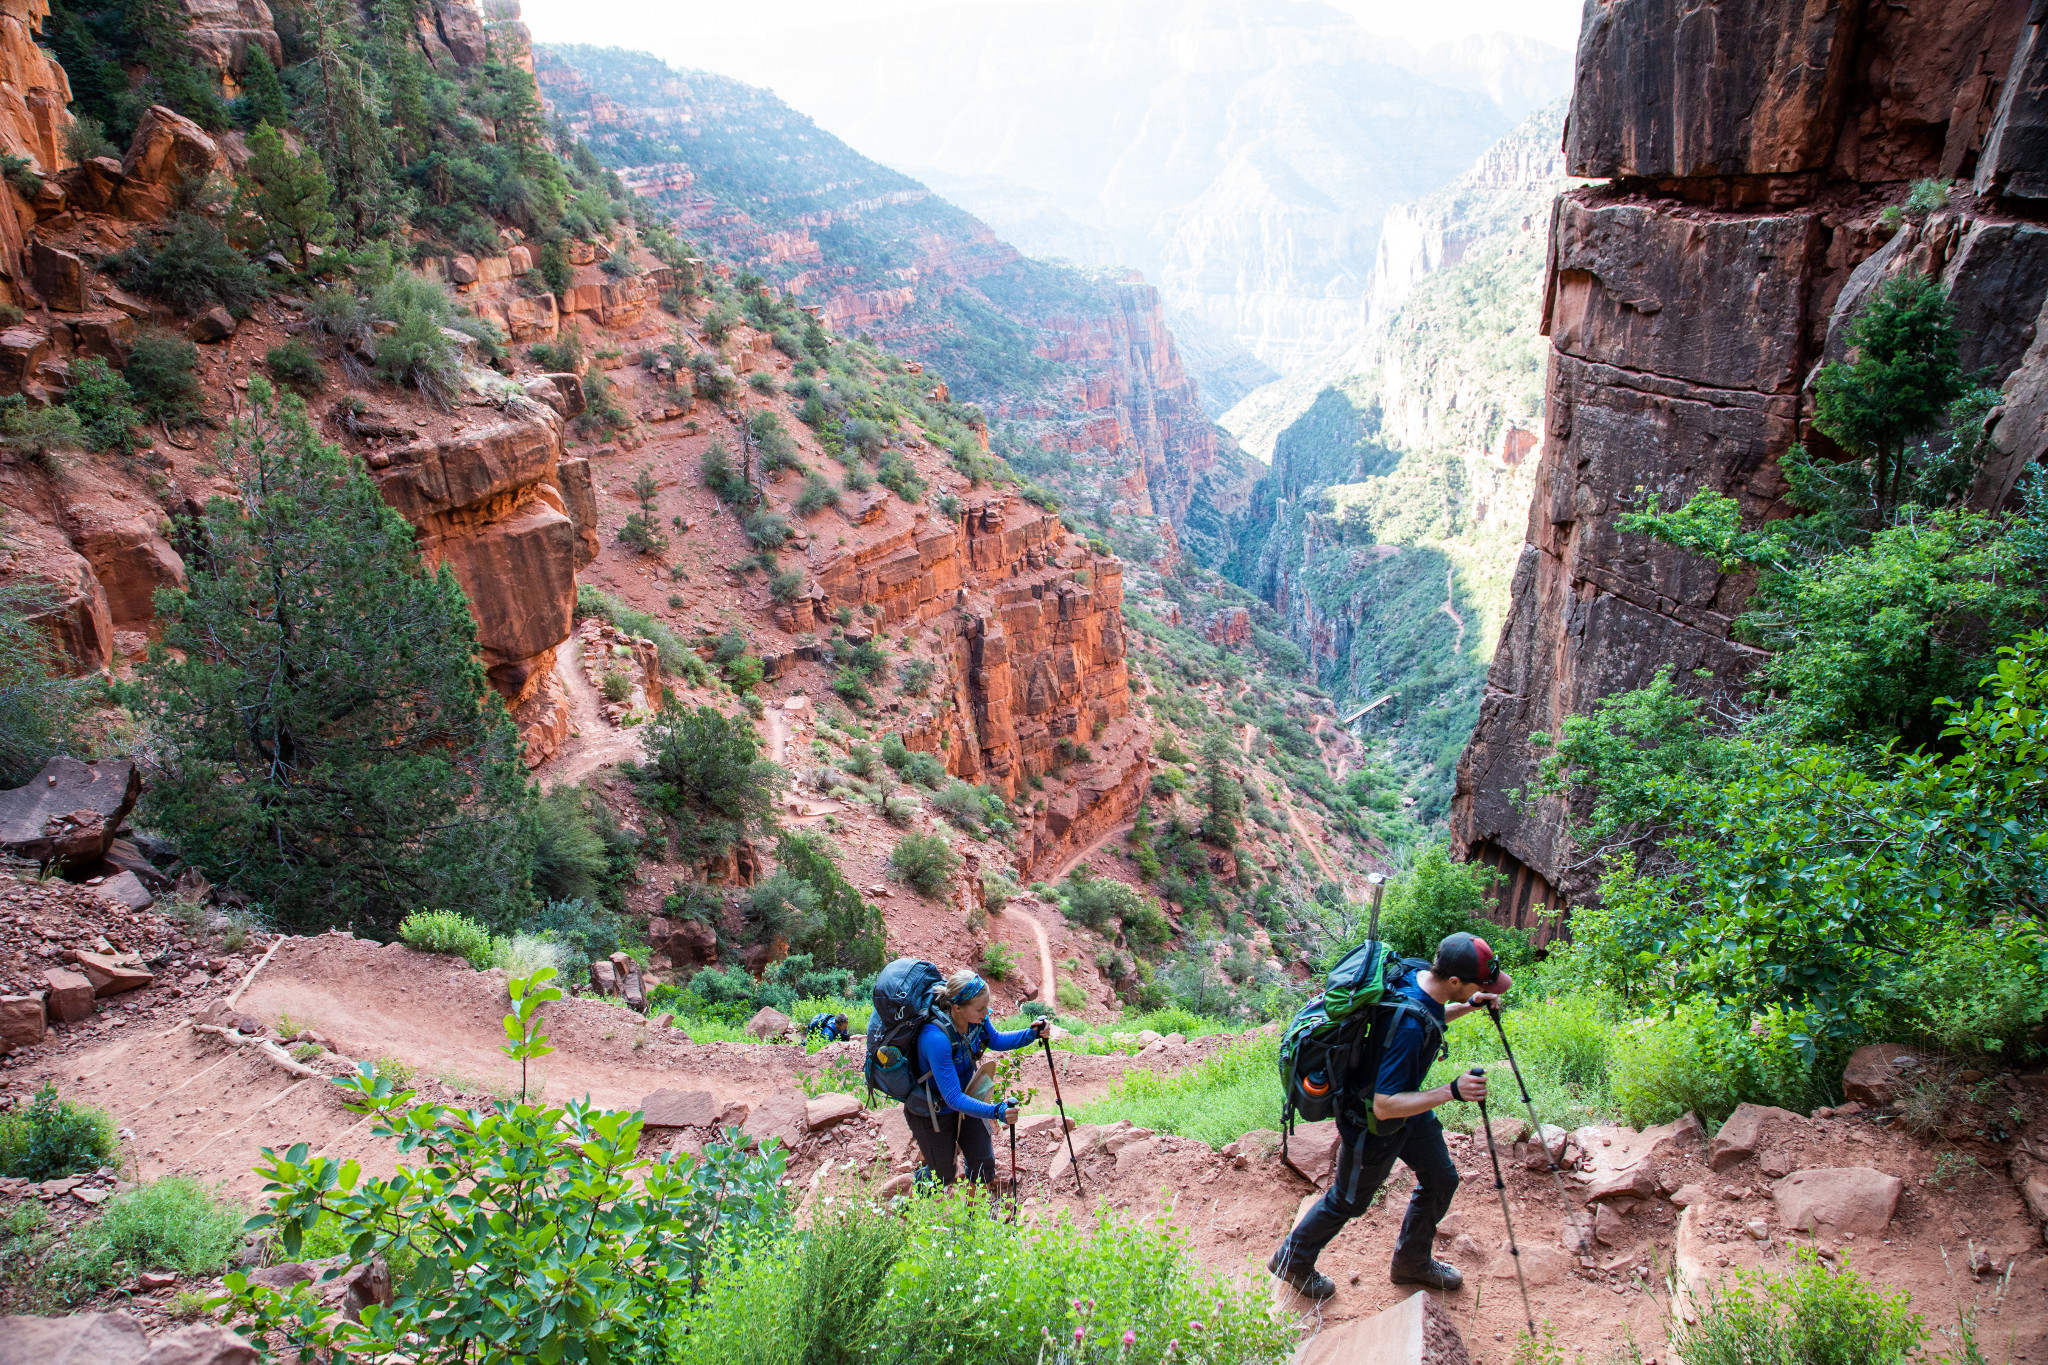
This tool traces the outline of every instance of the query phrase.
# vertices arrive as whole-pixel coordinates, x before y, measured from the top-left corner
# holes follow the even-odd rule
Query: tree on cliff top
[[[165,769],[146,796],[145,817],[159,828],[178,830],[184,857],[295,929],[345,924],[387,934],[412,910],[438,905],[504,924],[529,904],[531,804],[515,730],[477,662],[476,632],[464,594],[446,564],[431,574],[421,567],[411,526],[386,503],[361,467],[315,435],[297,398],[274,399],[265,380],[255,378],[249,416],[232,426],[225,444],[238,473],[239,500],[217,498],[188,530],[194,545],[187,588],[157,593],[163,635],[129,696],[153,727]]]

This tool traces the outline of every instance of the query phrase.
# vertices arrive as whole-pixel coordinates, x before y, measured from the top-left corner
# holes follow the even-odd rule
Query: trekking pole
[[[1370,900],[1371,906],[1368,939],[1376,941],[1381,909],[1381,901],[1386,879],[1381,873],[1368,874],[1367,879],[1370,885]]]
[[[1020,1185],[1018,1175],[1016,1118],[1014,1111],[1008,1123],[1011,1161],[1011,1177],[1010,1181],[1012,1201],[1011,1208],[1011,1220],[1014,1225],[1018,1221]]]
[[[1040,1040],[1047,1057],[1054,1087],[1056,1104],[1076,1181],[1077,1194],[1085,1200],[1078,1164],[1071,1135],[1071,1129],[1065,1113],[1057,1071],[1048,1037],[1042,1036]]]
[[[1532,1097],[1520,1073],[1519,1064],[1514,1055],[1496,1002],[1486,1007],[1503,1046],[1506,1059],[1515,1078],[1532,1127],[1532,1136],[1544,1152],[1558,1189],[1563,1207],[1569,1221],[1573,1213],[1572,1199],[1563,1182],[1561,1169],[1535,1110]]]
[[[1483,1128],[1486,1132],[1488,1148],[1494,1175],[1494,1184],[1500,1201],[1508,1238],[1508,1247],[1514,1266],[1524,1308],[1529,1337],[1532,1342],[1536,1339],[1536,1331],[1518,1246],[1515,1237],[1507,1195],[1485,1100],[1481,1098],[1478,1103]],[[1484,1068],[1473,1067],[1468,1074],[1477,1077],[1484,1077]]]

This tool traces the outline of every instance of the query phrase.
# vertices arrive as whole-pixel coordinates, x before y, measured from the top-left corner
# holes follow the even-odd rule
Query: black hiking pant
[[[993,1139],[986,1122],[979,1118],[948,1112],[932,1117],[915,1112],[906,1106],[905,1119],[926,1165],[942,1183],[949,1185],[956,1182],[956,1153],[964,1158],[966,1179],[992,1185],[996,1172]]]
[[[1417,1178],[1394,1252],[1393,1265],[1408,1269],[1424,1268],[1433,1258],[1431,1252],[1436,1229],[1450,1205],[1461,1178],[1445,1144],[1441,1123],[1433,1111],[1411,1117],[1395,1132],[1378,1137],[1338,1119],[1342,1145],[1331,1186],[1281,1244],[1281,1260],[1288,1269],[1312,1269],[1320,1253],[1347,1221],[1364,1213],[1398,1159],[1408,1165]]]

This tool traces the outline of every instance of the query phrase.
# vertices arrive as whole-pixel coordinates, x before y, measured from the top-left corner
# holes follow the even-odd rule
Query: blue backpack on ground
[[[878,976],[872,994],[873,1011],[867,1032],[863,1074],[868,1088],[906,1101],[924,1076],[918,1061],[918,1037],[923,1026],[936,1018],[935,996],[945,979],[938,967],[927,961],[901,957],[888,964]]]

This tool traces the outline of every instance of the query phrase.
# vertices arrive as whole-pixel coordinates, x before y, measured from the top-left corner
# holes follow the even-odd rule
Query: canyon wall
[[[1452,819],[1458,851],[1506,872],[1501,918],[1528,927],[1537,905],[1566,910],[1594,890],[1555,801],[1522,802],[1536,760],[1528,738],[1667,668],[1708,691],[1737,689],[1760,655],[1730,634],[1750,583],[1686,552],[1616,531],[1615,518],[1654,493],[1668,507],[1709,488],[1736,499],[1750,520],[1783,514],[1779,457],[1798,439],[1827,448],[1811,429],[1811,384],[1819,363],[1839,356],[1856,301],[1883,274],[1911,268],[1943,279],[1968,338],[1962,360],[2008,392],[1979,501],[1998,499],[2043,448],[2041,349],[2029,349],[2048,288],[2048,98],[2047,2],[1972,0],[1912,7],[1854,0],[1743,0],[1704,7],[1677,0],[1588,0],[1564,150],[1569,173],[1606,181],[1562,196],[1550,220],[1542,326],[1549,339],[1542,445],[1524,543],[1476,731],[1459,764]],[[1880,215],[1924,178],[1953,182],[1945,208],[1894,222]]]

